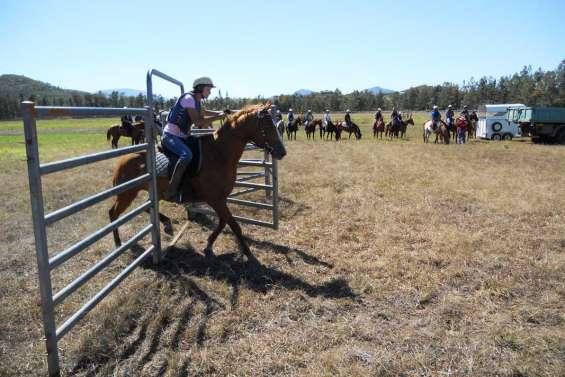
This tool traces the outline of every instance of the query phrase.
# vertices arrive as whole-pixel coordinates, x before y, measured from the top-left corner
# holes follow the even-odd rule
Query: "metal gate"
[[[243,223],[278,229],[279,216],[278,215],[278,171],[277,160],[272,159],[269,153],[265,151],[262,159],[256,158],[242,158],[239,162],[239,168],[255,167],[257,171],[242,171],[238,168],[237,179],[235,186],[241,190],[231,193],[228,199],[228,203],[253,208],[269,211],[271,220],[269,221],[234,215],[235,219]],[[150,69],[147,74],[147,100],[150,108],[154,109],[153,88],[152,77],[156,76],[180,87],[181,96],[184,92],[184,84],[180,81],[155,69]],[[199,213],[209,215],[216,215],[214,211],[203,204],[205,203],[187,204],[187,211],[190,213]],[[265,191],[265,197],[268,202],[262,202],[240,199],[236,198],[238,197],[258,191]],[[214,131],[211,129],[191,129],[192,134],[198,135],[209,134]],[[176,242],[184,230],[188,225],[188,221],[181,229],[173,239],[172,244]],[[260,150],[259,148],[250,144],[245,147],[246,152]]]
[[[149,107],[124,109],[114,108],[64,107],[37,106],[32,102],[22,102],[22,108],[26,148],[31,203],[41,299],[44,330],[46,341],[49,376],[58,376],[60,372],[57,343],[66,334],[145,259],[151,254],[155,263],[160,261],[161,253],[155,169],[155,151],[154,138],[146,135],[152,135],[153,121],[153,113]],[[144,114],[146,142],[142,144],[44,164],[40,164],[36,122],[36,118],[44,116],[91,116],[100,115],[119,116],[126,115]],[[146,151],[148,171],[144,175],[88,197],[45,215],[43,197],[42,176],[139,151]],[[47,241],[47,226],[146,181],[150,182],[149,199],[138,207],[49,259]],[[150,222],[144,228],[121,246],[111,252],[75,280],[54,295],[51,280],[51,272],[68,260],[144,211],[150,211]],[[151,245],[59,327],[55,323],[54,308],[123,253],[143,238],[151,232]]]

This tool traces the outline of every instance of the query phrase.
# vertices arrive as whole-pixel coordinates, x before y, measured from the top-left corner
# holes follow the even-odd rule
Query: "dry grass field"
[[[497,142],[473,141],[465,145],[424,145],[421,139],[422,114],[416,117],[416,127],[409,128],[407,140],[375,141],[371,136],[369,115],[357,114],[352,118],[362,126],[363,139],[336,142],[306,141],[302,129],[298,140],[287,143],[288,156],[279,164],[281,218],[279,231],[243,225],[255,259],[242,256],[230,231],[223,231],[215,245],[216,258],[208,261],[202,253],[215,218],[197,217],[163,264],[155,267],[149,262],[138,269],[59,343],[64,375],[99,376],[565,376],[565,147],[533,145],[528,141]],[[0,225],[0,376],[38,376],[46,374],[41,318],[23,139],[20,123],[0,123]],[[41,131],[40,147],[45,161],[106,149],[105,128],[111,120],[81,121],[64,120],[38,122]],[[113,163],[109,161],[45,177],[46,209],[51,211],[109,186]],[[107,223],[108,200],[48,229],[50,254],[54,254]],[[53,272],[54,290],[62,288],[113,248],[110,235]],[[133,251],[124,255],[56,309],[58,325],[78,308],[137,254]],[[186,216],[183,209],[163,203],[161,211],[174,217],[177,230]],[[123,236],[132,236],[147,219],[143,217],[121,229]]]

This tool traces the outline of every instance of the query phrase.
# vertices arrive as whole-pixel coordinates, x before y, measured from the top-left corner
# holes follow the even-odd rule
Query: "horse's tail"
[[[109,129],[108,127],[107,134],[107,141],[110,141],[111,135],[112,137],[112,132],[111,132],[113,128],[113,127],[112,125]]]

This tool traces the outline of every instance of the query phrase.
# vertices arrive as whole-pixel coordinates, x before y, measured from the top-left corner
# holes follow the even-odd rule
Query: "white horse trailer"
[[[477,125],[476,134],[477,137],[491,140],[511,140],[515,137],[521,137],[521,131],[518,123],[510,122],[506,117],[508,108],[525,108],[526,106],[522,104],[487,104],[479,114],[479,121]]]

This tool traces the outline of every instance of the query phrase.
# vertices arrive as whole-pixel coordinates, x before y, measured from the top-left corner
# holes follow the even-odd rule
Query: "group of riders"
[[[171,177],[167,196],[172,199],[178,196],[178,190],[184,174],[192,158],[192,152],[185,142],[190,133],[190,128],[193,124],[197,128],[209,128],[214,121],[222,120],[227,116],[228,111],[210,111],[201,109],[201,101],[209,97],[211,89],[215,87],[210,77],[201,77],[194,80],[192,91],[182,94],[171,108],[162,131],[161,145],[178,158]],[[441,115],[436,105],[431,113],[434,130],[438,126],[441,120]],[[445,114],[447,126],[451,127],[454,123],[454,113],[450,104]],[[282,112],[273,106],[271,115],[275,124],[283,120]],[[323,127],[333,124],[330,110],[326,109],[323,118]],[[133,120],[131,115],[125,115],[121,118],[123,127],[133,127]],[[351,112],[347,108],[344,118],[344,127],[352,128]],[[393,122],[402,121],[402,113],[394,107],[391,115]],[[474,111],[471,115],[466,105],[461,114],[468,121],[477,116]],[[304,119],[305,126],[314,121],[312,110],[307,110]],[[296,119],[292,108],[288,110],[287,122],[292,122]],[[384,119],[380,107],[374,115],[376,121]],[[141,118],[135,120],[140,122]]]
[[[271,109],[271,116],[275,124],[283,120],[283,115],[280,110],[273,106]],[[322,120],[323,125],[324,129],[333,124],[331,115],[329,109],[326,109]],[[312,110],[308,109],[303,119],[304,125],[306,127],[312,122],[314,121],[314,116]],[[349,129],[353,127],[353,123],[351,119],[351,111],[347,109],[344,117],[345,127]],[[289,108],[287,116],[287,123],[293,122],[296,118],[293,109]]]
[[[465,134],[471,122],[478,122],[478,116],[474,110],[470,112],[467,105],[465,105],[459,116],[459,121],[456,121],[455,117],[455,113],[451,105],[449,105],[445,112],[445,123],[442,119],[442,117],[437,105],[434,105],[431,114],[432,130],[435,132],[444,122],[448,131],[456,130],[457,139],[457,143],[465,143]]]

